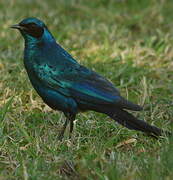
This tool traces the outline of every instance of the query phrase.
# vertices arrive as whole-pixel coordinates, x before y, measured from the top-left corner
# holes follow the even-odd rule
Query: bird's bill
[[[22,30],[24,29],[24,27],[18,24],[10,26],[10,28]]]

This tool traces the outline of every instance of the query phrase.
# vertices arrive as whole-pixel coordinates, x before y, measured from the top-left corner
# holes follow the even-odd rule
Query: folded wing
[[[121,97],[119,91],[113,86],[114,85],[101,76],[94,72],[78,64],[76,64],[72,66],[68,66],[64,69],[58,68],[59,69],[53,68],[47,64],[45,65],[40,65],[35,67],[36,74],[37,78],[45,84],[50,88],[66,96],[72,97],[74,99],[78,102],[86,102],[99,105],[100,104],[110,105],[133,110],[139,110],[143,109],[141,107],[130,102]]]

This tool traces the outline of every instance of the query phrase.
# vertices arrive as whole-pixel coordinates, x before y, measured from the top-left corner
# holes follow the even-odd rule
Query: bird
[[[24,54],[24,65],[31,83],[38,94],[47,105],[54,110],[62,111],[66,118],[62,128],[59,134],[59,139],[62,140],[67,126],[70,122],[70,127],[69,138],[73,132],[74,122],[77,114],[81,112],[90,111],[90,110],[105,114],[123,126],[129,129],[140,131],[148,135],[157,137],[170,133],[150,124],[143,120],[140,120],[130,113],[129,110],[136,111],[140,111],[144,109],[141,106],[131,102],[123,97],[121,95],[118,89],[109,81],[105,78],[94,71],[85,67],[77,62],[77,60],[70,55],[61,45],[57,43],[55,39],[44,22],[37,18],[31,17],[22,20],[19,24],[13,25],[10,27],[19,30],[25,41]]]

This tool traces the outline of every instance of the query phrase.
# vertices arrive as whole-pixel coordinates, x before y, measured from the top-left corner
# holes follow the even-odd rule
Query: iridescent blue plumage
[[[73,122],[77,113],[83,111],[92,110],[106,114],[121,124],[129,128],[139,130],[148,133],[152,133],[156,135],[161,135],[162,130],[156,127],[150,125],[143,121],[137,119],[123,109],[127,109],[137,111],[143,109],[138,105],[136,105],[128,101],[122,97],[117,89],[107,80],[93,71],[82,66],[56,42],[54,38],[44,23],[36,18],[26,18],[17,25],[12,27],[19,29],[25,40],[24,60],[24,64],[31,82],[33,86],[46,104],[48,104],[52,109],[63,111],[67,119],[62,132],[61,135],[62,136],[69,120],[71,125],[70,131],[72,132],[73,126]]]

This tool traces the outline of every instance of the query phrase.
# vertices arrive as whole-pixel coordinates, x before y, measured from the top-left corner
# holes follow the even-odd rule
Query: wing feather
[[[118,90],[107,80],[103,78],[103,77],[92,71],[78,64],[75,65],[77,66],[69,67],[65,67],[67,68],[62,70],[59,68],[58,70],[54,68],[53,68],[47,64],[43,64],[45,65],[36,65],[34,69],[37,71],[38,78],[42,81],[48,86],[52,89],[61,93],[66,96],[69,96],[74,98],[74,99],[101,104],[104,104],[117,103],[120,101],[121,97]]]

